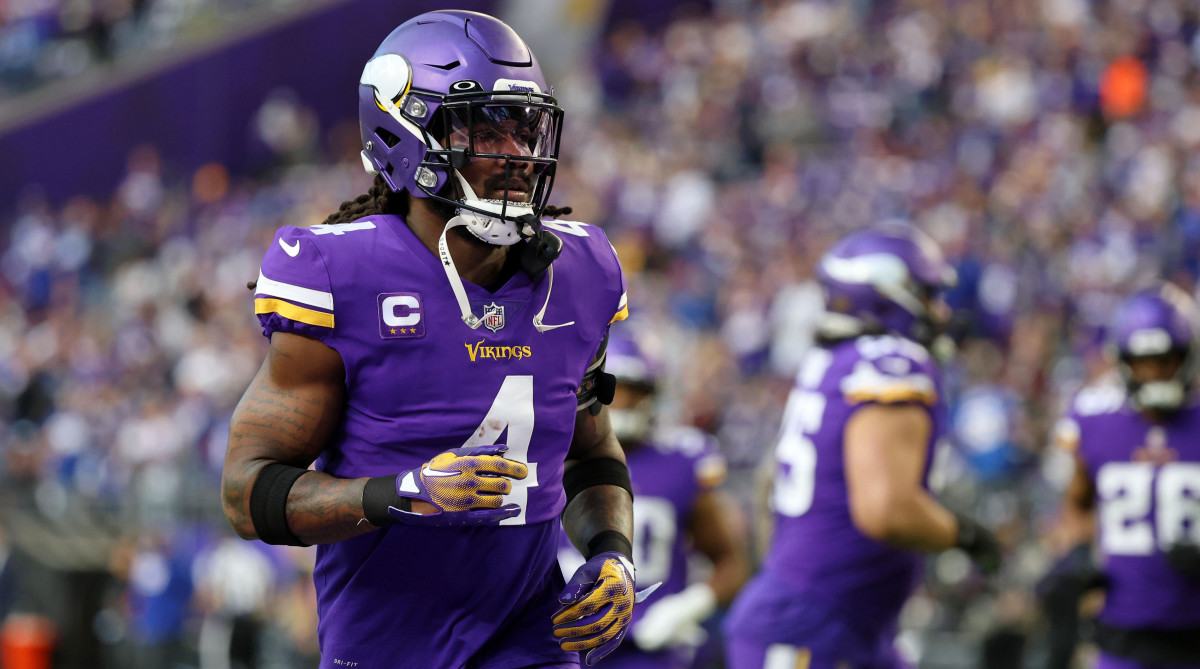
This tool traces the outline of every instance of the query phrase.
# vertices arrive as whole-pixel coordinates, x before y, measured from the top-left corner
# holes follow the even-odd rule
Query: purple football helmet
[[[1195,305],[1186,293],[1171,283],[1157,288],[1140,291],[1126,298],[1117,308],[1110,329],[1109,340],[1118,362],[1118,368],[1125,382],[1134,408],[1168,411],[1180,408],[1186,400],[1195,369],[1194,342]],[[1180,355],[1181,366],[1169,380],[1138,383],[1133,377],[1131,362],[1138,357],[1173,354]]]
[[[934,240],[910,224],[899,221],[891,221],[849,234],[832,246],[820,259],[817,269],[818,279],[825,292],[827,315],[822,330],[834,337],[854,336],[859,334],[891,332],[929,346],[939,333],[941,317],[935,312],[935,297],[956,283],[956,272],[946,261]]]
[[[528,215],[539,218],[548,200],[554,178],[563,115],[532,51],[510,26],[490,16],[470,11],[449,10],[428,12],[406,21],[389,34],[363,69],[358,93],[363,165],[368,172],[380,175],[394,191],[406,190],[415,197],[438,199],[453,206],[469,231],[484,241],[502,246],[519,242]],[[504,161],[507,191],[516,167],[533,164],[533,183],[513,189],[530,191],[529,202],[481,199],[458,171],[476,157]]]
[[[623,446],[633,446],[645,441],[651,431],[655,409],[655,396],[660,374],[660,364],[633,339],[614,335],[609,339],[605,362],[605,371],[615,376],[619,386],[631,386],[648,394],[633,407],[610,406],[609,414],[614,434]]]
[[[634,339],[618,335],[612,335],[607,345],[605,367],[607,372],[614,375],[619,383],[637,385],[650,389],[655,388],[659,379],[660,367],[657,361],[646,353]]]

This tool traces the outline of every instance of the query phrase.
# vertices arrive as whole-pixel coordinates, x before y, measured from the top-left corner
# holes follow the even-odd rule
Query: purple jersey
[[[688,525],[693,505],[698,496],[719,484],[725,478],[726,466],[714,440],[699,430],[680,427],[662,431],[654,435],[648,444],[626,452],[634,494],[634,560],[637,582],[644,585],[661,582],[661,586],[634,609],[632,624],[636,624],[646,609],[664,596],[681,592],[688,584]],[[570,577],[583,562],[583,558],[563,533],[559,560],[565,576]],[[638,652],[634,643],[627,641],[604,661],[605,665],[622,666],[621,657]],[[676,666],[668,653],[655,653],[660,659],[660,666]]]
[[[1075,398],[1071,409],[1056,427],[1058,444],[1077,450],[1096,489],[1097,543],[1109,581],[1101,620],[1109,625],[1127,628],[1200,628],[1200,582],[1189,580],[1170,567],[1162,552],[1177,542],[1200,543],[1200,408],[1193,402],[1162,424],[1153,424],[1131,407],[1124,388],[1116,383],[1084,389]]]
[[[404,658],[407,666],[459,666],[481,649],[503,620],[492,611],[469,611],[478,592],[509,581],[514,598],[528,582],[532,598],[554,569],[555,526],[564,504],[562,474],[576,419],[576,389],[612,322],[625,316],[624,280],[614,251],[599,228],[572,222],[546,222],[564,240],[563,250],[551,271],[535,279],[519,271],[494,291],[464,283],[473,313],[483,318],[478,330],[466,325],[439,260],[397,216],[373,216],[348,224],[281,228],[263,260],[254,303],[265,335],[287,331],[319,340],[338,352],[344,362],[346,395],[342,416],[316,466],[341,479],[387,475],[414,469],[440,452],[457,447],[507,443],[506,457],[528,463],[529,473],[503,501],[520,505],[520,515],[501,522],[511,528],[417,530],[401,525],[318,548],[315,578],[319,601],[321,647],[329,664],[359,661],[361,667],[375,666],[369,658]],[[455,551],[478,552],[464,569],[463,559],[432,557]],[[418,553],[432,560],[416,569],[405,567]],[[546,303],[542,331],[532,320]],[[425,602],[443,602],[432,616]],[[546,615],[544,634],[550,640],[550,615]]]
[[[778,466],[771,499],[775,517],[774,539],[764,562],[764,571],[772,582],[788,586],[807,601],[837,613],[867,639],[890,632],[918,576],[923,557],[894,548],[863,535],[851,520],[843,454],[843,431],[853,411],[867,404],[915,403],[928,407],[933,422],[926,458],[925,476],[929,471],[934,445],[944,435],[945,409],[941,399],[940,372],[926,349],[910,340],[886,335],[857,337],[829,348],[817,347],[806,353],[785,411],[776,457]],[[741,626],[757,624],[752,620],[742,621]],[[771,608],[764,606],[760,608],[767,616]],[[763,628],[777,626],[764,620]]]

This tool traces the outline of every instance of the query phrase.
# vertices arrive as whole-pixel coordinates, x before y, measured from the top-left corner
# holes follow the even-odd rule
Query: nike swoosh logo
[[[541,334],[559,328],[571,326],[575,324],[575,320],[560,324],[545,324],[540,317],[535,317],[533,323],[535,327]]]
[[[279,244],[288,255],[293,258],[297,256],[300,250],[300,241],[296,240],[292,245],[286,244],[281,237],[279,240]]]
[[[442,477],[455,476],[460,472],[448,472],[432,469],[427,466],[422,471],[423,476]]]

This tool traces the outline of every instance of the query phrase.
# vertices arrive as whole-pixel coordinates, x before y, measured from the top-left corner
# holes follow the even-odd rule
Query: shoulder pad
[[[922,364],[928,363],[932,360],[929,352],[926,348],[911,340],[890,334],[884,335],[872,335],[857,337],[854,341],[855,348],[859,355],[866,359],[871,360],[886,357],[903,357]]]
[[[697,428],[689,426],[675,426],[659,430],[654,437],[654,443],[657,449],[663,452],[676,453],[692,458],[700,457],[706,453],[716,451],[715,441],[711,436]]]
[[[818,346],[812,346],[801,359],[796,376],[796,382],[800,387],[811,390],[819,389],[827,374],[834,362],[834,353],[828,349]]]
[[[1124,387],[1115,383],[1105,383],[1105,384],[1088,387],[1079,391],[1072,404],[1072,412],[1079,417],[1083,418],[1120,411],[1125,406],[1127,399],[1127,393]]]
[[[593,262],[581,269],[592,274],[590,279],[602,286],[611,290],[614,299],[608,303],[612,311],[609,315],[608,325],[626,319],[629,314],[626,291],[626,281],[616,251],[601,228],[583,222],[555,219],[544,219],[541,224],[547,229],[559,234],[563,240],[564,252],[577,253],[584,257],[590,257]]]
[[[376,223],[368,219],[360,219],[360,220],[348,223],[324,224],[313,225],[303,229],[315,235],[320,236],[328,235],[341,236],[351,232],[365,230],[372,230],[377,229]]]
[[[1069,415],[1061,418],[1057,421],[1052,431],[1052,441],[1054,445],[1065,450],[1074,451],[1078,450],[1081,438],[1081,429],[1077,420],[1073,417]]]
[[[840,380],[839,389],[849,404],[872,403],[892,404],[901,403],[917,403],[932,406],[938,402],[938,392],[935,377],[936,372],[927,351],[915,344],[911,347],[893,345],[869,347],[865,355],[861,346],[858,350],[862,357],[856,361],[848,374]],[[898,338],[889,338],[895,342],[908,342]]]
[[[595,234],[599,229],[589,224],[583,222],[555,219],[546,219],[542,221],[543,227],[570,237],[589,237]]]
[[[694,470],[697,482],[701,487],[707,489],[714,488],[724,482],[727,476],[727,464],[724,457],[718,453],[711,453],[695,461]]]
[[[677,426],[661,431],[655,441],[655,447],[661,452],[679,454],[691,462],[696,481],[703,488],[714,488],[725,480],[727,473],[727,465],[715,439],[706,433],[696,428],[687,426]]]
[[[255,312],[263,326],[264,335],[269,337],[271,332],[279,330],[320,338],[334,328],[334,295],[325,262],[315,242],[304,229],[285,225],[278,230],[263,259],[255,288]]]

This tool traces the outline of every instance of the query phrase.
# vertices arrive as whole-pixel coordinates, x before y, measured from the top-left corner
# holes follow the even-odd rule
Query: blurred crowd
[[[181,41],[193,41],[240,24],[248,10],[283,7],[307,0],[271,0],[265,3],[246,0],[7,0],[0,3],[0,99],[34,89],[46,83],[96,70],[125,57],[164,53],[169,48],[178,47]]]
[[[97,618],[96,637],[114,647],[154,645],[173,657],[172,643],[203,637],[202,621],[215,614],[248,615],[269,604],[275,610],[312,611],[312,606],[277,608],[276,596],[292,597],[286,585],[310,582],[311,554],[244,543],[232,535],[221,515],[218,492],[229,414],[266,352],[245,284],[256,276],[258,264],[275,227],[296,220],[318,220],[347,192],[358,190],[366,177],[349,166],[334,164],[295,169],[273,183],[233,182],[219,165],[207,166],[187,180],[165,178],[154,150],[145,146],[132,154],[127,175],[110,202],[75,199],[53,211],[34,194],[21,203],[1,265],[6,282],[0,301],[0,389],[10,413],[5,424],[0,493],[16,515],[50,519],[45,531],[26,531],[26,552],[40,556],[69,550],[57,545],[85,527],[113,526],[95,536],[86,550],[96,559],[71,561],[70,569],[111,573],[110,591],[96,593],[107,616]],[[307,651],[314,652],[314,629],[301,633]],[[137,652],[146,667],[173,666]],[[128,660],[111,666],[143,666]]]
[[[902,617],[902,645],[924,667],[1033,667],[1040,647],[1033,585],[1058,549],[1053,523],[1059,491],[1072,463],[1048,447],[1048,429],[1073,392],[1109,371],[1103,348],[1104,325],[1117,299],[1150,281],[1164,277],[1195,293],[1200,248],[1200,6],[1168,0],[905,0],[870,3],[777,0],[680,13],[661,31],[648,32],[635,22],[611,22],[586,61],[549,68],[567,115],[563,156],[552,202],[575,208],[571,217],[603,226],[621,255],[630,286],[631,328],[651,334],[668,370],[663,419],[693,424],[717,436],[731,465],[730,490],[742,504],[752,534],[757,470],[769,455],[795,364],[810,344],[822,297],[812,278],[813,261],[840,234],[888,218],[908,218],[937,238],[958,269],[960,282],[950,296],[958,354],[948,367],[954,441],[936,466],[946,499],[998,530],[1010,559],[994,584],[982,584],[960,554],[932,558],[927,580]],[[246,287],[278,225],[315,223],[370,184],[356,157],[356,133],[341,128],[312,161],[285,152],[269,174],[230,176],[219,164],[178,175],[148,146],[132,152],[121,187],[106,202],[80,198],[52,208],[34,190],[0,221],[0,406],[8,407],[0,440],[0,499],[13,526],[26,516],[94,531],[97,559],[74,568],[106,575],[94,594],[99,615],[83,624],[115,666],[205,666],[204,648],[231,647],[293,666],[314,655],[309,553],[238,542],[221,518],[217,493],[229,414],[265,354]],[[13,605],[4,594],[5,534],[0,531],[0,619]],[[11,53],[17,22],[0,23],[0,53]],[[100,3],[138,13],[172,2]],[[50,548],[62,532],[25,532]],[[73,2],[28,3],[61,15]]]

